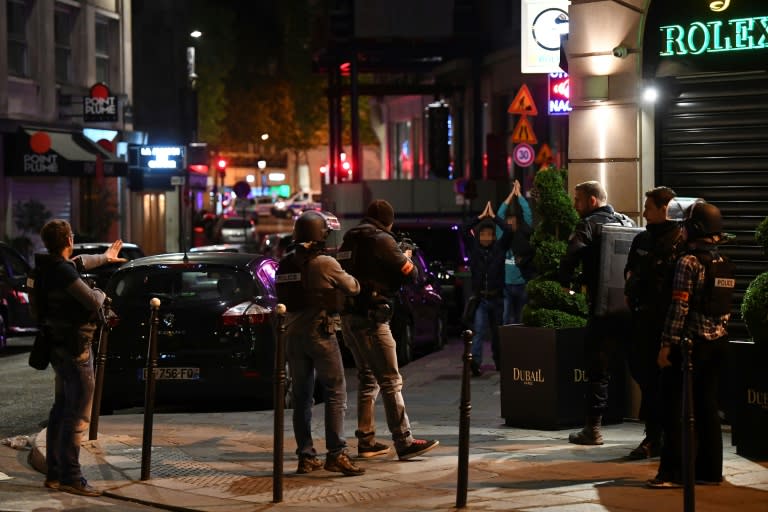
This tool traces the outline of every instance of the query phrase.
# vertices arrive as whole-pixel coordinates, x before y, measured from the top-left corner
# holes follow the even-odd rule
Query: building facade
[[[3,0],[0,4],[0,153],[0,200],[4,221],[0,226],[0,236],[11,239],[21,236],[34,237],[35,233],[25,232],[17,225],[18,212],[35,201],[43,204],[53,217],[68,219],[77,233],[93,238],[129,237],[130,223],[123,183],[128,168],[122,158],[118,157],[124,142],[133,142],[132,109],[131,0]]]

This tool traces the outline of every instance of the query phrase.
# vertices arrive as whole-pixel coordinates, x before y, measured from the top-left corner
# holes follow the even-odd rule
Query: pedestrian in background
[[[94,389],[93,338],[98,326],[98,313],[107,297],[103,291],[91,287],[80,277],[78,266],[88,270],[107,263],[127,261],[118,257],[123,241],[117,240],[102,255],[81,255],[71,260],[74,237],[70,225],[66,220],[54,219],[45,224],[39,233],[50,256],[41,268],[37,269],[36,292],[42,298],[38,305],[41,324],[52,345],[50,361],[55,373],[55,389],[54,402],[49,415],[46,436],[46,459],[47,469],[45,487],[83,496],[98,496],[102,493],[91,486],[83,476],[79,459],[80,447],[83,435],[89,428]]]
[[[343,270],[336,259],[323,253],[330,230],[339,228],[338,220],[316,211],[306,211],[295,221],[292,244],[280,261],[276,276],[277,299],[287,307],[286,322],[287,353],[292,385],[293,412],[292,419],[299,461],[296,473],[306,474],[323,468],[349,476],[362,475],[365,471],[350,460],[347,451],[347,443],[344,433],[344,420],[347,404],[346,383],[342,358],[336,334],[340,327],[340,314],[346,296],[356,295],[361,290],[358,281]],[[320,383],[324,398],[325,439],[327,451],[325,464],[319,459],[313,442],[311,423],[315,381]]]
[[[526,199],[521,193],[520,181],[514,180],[513,189],[497,210],[497,217],[505,221],[509,230],[513,233],[512,238],[505,256],[504,306],[502,320],[503,325],[522,323],[522,310],[528,299],[526,291],[526,282],[533,277],[534,271],[533,258],[534,252],[530,242],[533,221],[531,209]],[[503,235],[503,229],[496,227],[496,236],[500,239]]]
[[[586,288],[589,314],[585,337],[585,357],[589,386],[585,427],[580,431],[569,435],[569,442],[584,445],[603,445],[601,430],[602,418],[608,404],[609,362],[616,349],[615,343],[616,337],[621,335],[621,320],[609,315],[599,316],[595,314],[596,298],[600,265],[600,247],[602,226],[607,225],[634,226],[634,222],[625,215],[617,212],[607,201],[607,195],[603,185],[596,181],[589,181],[575,185],[574,206],[581,219],[576,225],[569,239],[566,252],[561,259],[558,274],[558,280],[566,292],[570,293],[572,284],[575,280],[576,268],[581,264],[582,276],[579,283]]]
[[[640,387],[641,393],[640,418],[645,420],[645,438],[629,454],[629,458],[640,459],[655,457],[660,454],[662,442],[662,429],[660,403],[660,370],[657,364],[657,357],[664,321],[672,299],[672,280],[675,263],[684,245],[682,223],[667,218],[670,201],[676,196],[671,188],[661,186],[646,192],[643,215],[647,222],[646,230],[636,235],[632,242],[625,267],[625,294],[632,319],[632,334],[629,338],[627,357],[631,374]]]
[[[498,328],[502,322],[504,302],[505,270],[505,255],[509,248],[513,233],[501,219],[495,216],[490,201],[486,205],[484,211],[464,227],[464,235],[470,248],[469,256],[473,298],[469,302],[475,304],[474,313],[470,312],[468,316],[473,319],[473,336],[471,369],[474,376],[482,375],[483,344],[486,339],[490,339],[492,355],[497,372],[500,367],[499,340]],[[503,232],[501,238],[496,237],[496,228]]]
[[[438,446],[439,441],[414,439],[402,392],[403,380],[398,367],[396,345],[390,327],[395,295],[403,283],[417,279],[417,269],[410,259],[400,248],[391,230],[394,223],[394,210],[386,200],[373,200],[360,224],[347,232],[337,255],[343,267],[360,281],[361,291],[353,300],[342,316],[343,337],[354,358],[358,376],[358,427],[355,434],[358,439],[358,455],[363,458],[389,454],[390,448],[384,444],[376,441],[375,412],[375,400],[381,390],[387,422],[399,460],[405,460],[421,455]]]
[[[719,382],[726,365],[727,345],[726,337],[735,282],[733,264],[719,253],[718,244],[723,241],[722,218],[720,211],[716,206],[705,202],[695,202],[688,209],[684,226],[687,238],[685,254],[678,259],[675,266],[672,287],[672,301],[665,320],[657,361],[662,371],[662,383],[664,439],[657,476],[646,483],[651,488],[679,487],[682,482],[682,399],[683,391],[682,364],[683,338],[689,338],[692,342],[693,400],[695,465],[694,472],[696,483],[704,485],[719,485],[723,480],[723,446],[718,404]]]

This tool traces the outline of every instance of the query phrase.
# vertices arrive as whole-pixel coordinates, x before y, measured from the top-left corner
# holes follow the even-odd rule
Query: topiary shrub
[[[526,288],[529,300],[523,311],[523,323],[528,326],[557,328],[586,326],[587,306],[585,295],[579,293],[571,295],[564,294],[559,283],[555,280],[560,260],[567,248],[567,240],[579,219],[577,212],[573,207],[565,186],[567,170],[550,167],[538,171],[535,177],[533,195],[535,199],[534,206],[536,225],[530,242],[534,250],[534,263],[538,273],[537,277],[529,282]]]
[[[742,302],[740,312],[754,341],[764,346],[768,345],[768,271],[759,275],[751,282],[746,291]],[[768,216],[757,227],[755,235],[755,239],[763,248],[764,253],[768,256]]]
[[[741,306],[741,314],[754,341],[764,346],[768,343],[768,271],[759,275],[751,282],[746,291]]]

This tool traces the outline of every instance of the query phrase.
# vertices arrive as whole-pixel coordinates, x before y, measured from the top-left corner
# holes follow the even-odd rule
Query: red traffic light
[[[217,171],[220,175],[224,175],[226,171],[227,166],[227,162],[224,158],[220,158],[216,160],[216,167]]]

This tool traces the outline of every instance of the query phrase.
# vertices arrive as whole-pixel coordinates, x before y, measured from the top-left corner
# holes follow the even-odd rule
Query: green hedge
[[[768,344],[768,271],[759,275],[751,282],[746,291],[741,306],[741,314],[755,343],[764,345]]]

